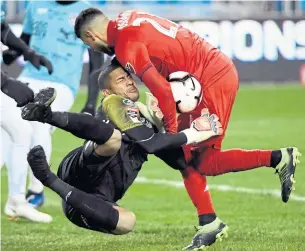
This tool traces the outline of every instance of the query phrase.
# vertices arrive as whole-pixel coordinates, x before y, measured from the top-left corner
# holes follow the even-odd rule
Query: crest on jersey
[[[129,73],[136,74],[136,73],[135,69],[131,63],[127,62],[125,66],[125,68]]]
[[[70,14],[69,17],[69,23],[73,26],[74,26],[76,19],[78,15],[74,13],[75,14]]]
[[[134,107],[135,105],[135,103],[129,99],[123,99],[123,103],[124,105]]]

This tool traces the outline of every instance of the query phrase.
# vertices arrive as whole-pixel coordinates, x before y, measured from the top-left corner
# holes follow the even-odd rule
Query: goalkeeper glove
[[[219,118],[214,114],[210,115],[208,109],[206,108],[201,111],[201,115],[200,117],[195,119],[191,124],[190,128],[186,129],[182,131],[187,137],[187,144],[198,143],[206,140],[214,136],[221,135],[223,134],[223,131],[221,123],[219,122]]]
[[[153,124],[157,127],[160,132],[165,133],[165,130],[163,126],[163,120],[162,122],[163,116],[163,114],[158,105],[158,101],[151,93],[147,92],[146,93],[146,105],[140,102],[136,102],[136,104],[138,107],[142,115]]]
[[[45,66],[47,69],[49,74],[52,74],[53,72],[53,67],[50,61],[45,57],[44,56],[37,53],[33,50],[32,49],[28,49],[21,52],[23,54],[25,62],[26,61],[28,61],[39,71],[41,66]],[[4,63],[9,65],[10,64],[18,58],[20,54],[17,51],[10,49],[3,51],[3,59]]]

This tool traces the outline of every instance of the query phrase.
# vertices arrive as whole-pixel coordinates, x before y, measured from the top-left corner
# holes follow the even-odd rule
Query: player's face
[[[135,81],[129,73],[125,72],[123,68],[118,68],[111,72],[109,76],[110,78],[110,86],[109,91],[114,94],[120,95],[129,99],[135,102],[139,99],[139,92]]]
[[[94,33],[89,31],[85,33],[85,34],[82,38],[83,42],[92,48],[93,50],[105,53],[111,56],[114,55],[114,49],[110,47],[109,46],[102,38],[98,33]]]

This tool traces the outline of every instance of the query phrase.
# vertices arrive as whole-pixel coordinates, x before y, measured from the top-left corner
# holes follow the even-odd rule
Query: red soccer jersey
[[[166,19],[161,18],[147,13],[136,11],[127,11],[120,14],[116,20],[110,21],[107,32],[109,45],[114,46],[117,59],[128,71],[137,75],[145,84],[159,101],[159,105],[164,115],[164,124],[167,132],[173,133],[177,133],[176,105],[171,90],[170,85],[166,79],[170,73],[177,71],[183,71],[191,73],[200,81],[203,90],[208,87],[208,81],[229,64],[231,63],[230,59],[225,56],[220,51],[198,35],[183,27]]]

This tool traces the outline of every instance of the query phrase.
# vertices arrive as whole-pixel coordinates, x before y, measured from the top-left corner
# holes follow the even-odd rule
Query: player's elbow
[[[120,149],[122,140],[122,135],[120,131],[116,129],[115,129],[110,139],[105,143],[111,151],[116,152]]]
[[[116,154],[119,150],[121,146],[122,138],[121,132],[119,130],[115,129],[112,135],[108,140],[108,141],[103,144],[98,146],[95,150],[96,153],[100,156],[110,156]]]

